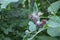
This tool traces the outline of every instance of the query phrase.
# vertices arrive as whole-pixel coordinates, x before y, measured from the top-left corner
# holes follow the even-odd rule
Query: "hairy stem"
[[[27,40],[32,40],[37,34],[44,30],[45,30],[45,28],[41,28],[39,31],[30,38]]]

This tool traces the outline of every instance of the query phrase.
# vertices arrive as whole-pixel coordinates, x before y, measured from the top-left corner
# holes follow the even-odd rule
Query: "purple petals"
[[[44,14],[40,12],[36,12],[36,13],[31,14],[30,13],[29,18],[33,20],[36,25],[40,27],[40,26],[44,26],[46,24],[46,20],[42,20],[42,22],[39,21],[39,16]]]
[[[46,24],[46,20],[43,20],[41,24],[40,25],[40,26],[44,26]]]

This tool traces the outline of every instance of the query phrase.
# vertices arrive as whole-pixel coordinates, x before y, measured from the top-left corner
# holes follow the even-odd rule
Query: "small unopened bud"
[[[28,34],[31,33],[27,30],[26,29],[25,34]]]
[[[29,32],[27,29],[25,32]]]

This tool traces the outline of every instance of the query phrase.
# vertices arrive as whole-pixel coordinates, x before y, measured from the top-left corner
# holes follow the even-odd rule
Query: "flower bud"
[[[26,29],[25,34],[29,34],[30,33],[28,29],[27,31]]]

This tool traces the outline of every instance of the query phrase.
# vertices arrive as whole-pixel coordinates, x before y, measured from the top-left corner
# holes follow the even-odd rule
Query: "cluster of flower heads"
[[[29,15],[30,19],[32,19],[37,26],[41,27],[45,25],[46,24],[46,20],[42,20],[40,23],[40,16],[44,14],[41,12],[33,12],[33,13]]]

